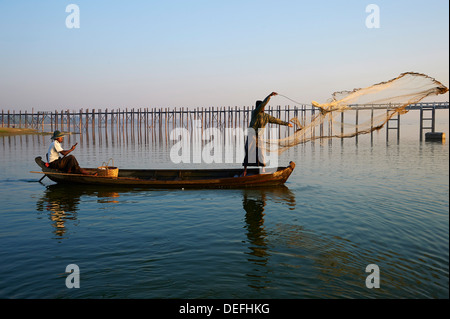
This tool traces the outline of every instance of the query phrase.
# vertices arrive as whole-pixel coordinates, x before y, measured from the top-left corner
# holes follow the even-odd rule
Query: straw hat
[[[51,139],[55,140],[55,139],[65,136],[65,134],[57,130],[55,131],[54,132],[51,138]]]

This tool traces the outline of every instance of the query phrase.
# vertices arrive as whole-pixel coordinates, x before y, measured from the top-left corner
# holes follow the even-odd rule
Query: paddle
[[[45,175],[41,178],[40,178],[38,182],[41,183],[41,181],[48,175]]]

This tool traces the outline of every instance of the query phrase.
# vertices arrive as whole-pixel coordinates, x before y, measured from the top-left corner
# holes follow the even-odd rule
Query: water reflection
[[[288,204],[290,209],[295,209],[295,195],[286,186],[270,188],[247,189],[243,191],[243,207],[245,211],[245,223],[246,235],[248,240],[249,256],[247,260],[252,265],[247,275],[251,282],[249,286],[256,289],[265,289],[269,283],[268,280],[270,271],[267,267],[271,255],[269,250],[268,235],[264,225],[265,209],[267,201],[276,203],[281,201],[284,204]]]
[[[266,193],[259,193],[255,198],[251,198],[247,192],[244,192],[243,207],[246,212],[245,218],[247,233],[247,237],[252,246],[249,247],[251,251],[250,255],[258,258],[250,259],[248,261],[265,264],[268,256],[267,249],[266,238],[267,234],[264,228],[264,208],[266,205]]]
[[[78,206],[80,202],[80,196],[73,196],[73,193],[68,192],[66,188],[59,187],[59,185],[49,185],[46,189],[42,197],[37,201],[36,206],[37,211],[42,212],[48,212],[49,216],[48,217],[51,222],[53,229],[52,233],[58,238],[64,238],[67,231],[66,224],[69,221],[77,221],[77,216]]]
[[[41,198],[37,201],[36,206],[37,211],[45,213],[48,212],[48,217],[51,222],[52,229],[52,234],[54,234],[56,239],[61,239],[66,238],[69,226],[70,225],[76,226],[78,222],[78,213],[81,202],[81,198],[84,196],[96,196],[98,203],[118,203],[119,192],[117,190],[113,190],[93,188],[87,186],[73,185],[53,184],[48,186],[47,186]]]
[[[364,288],[365,277],[364,266],[375,260],[380,263],[384,256],[383,253],[365,250],[349,240],[341,237],[317,233],[307,229],[303,226],[289,223],[272,223],[273,217],[269,225],[265,225],[267,217],[285,210],[280,209],[280,205],[287,205],[290,210],[295,211],[296,217],[301,212],[297,209],[295,194],[286,187],[280,188],[244,190],[242,204],[245,211],[245,223],[244,228],[246,229],[248,262],[246,275],[249,287],[258,291],[269,289],[277,285],[275,273],[281,273],[291,278],[293,290],[300,295],[307,296],[315,296],[317,292],[313,289],[323,289],[320,295],[326,297],[349,296]],[[390,287],[396,290],[394,278],[386,273],[383,277],[390,282]],[[316,283],[324,283],[323,288]],[[387,265],[383,265],[387,270]],[[403,282],[400,278],[399,282]],[[326,289],[330,289],[331,293]]]

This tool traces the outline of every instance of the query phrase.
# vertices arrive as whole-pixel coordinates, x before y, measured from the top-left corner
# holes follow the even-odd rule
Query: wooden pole
[[[72,118],[73,132],[76,132],[76,124],[75,115],[75,111],[72,111]]]
[[[389,119],[386,123],[386,142],[388,142],[389,138]],[[386,112],[387,116],[389,113],[389,109],[387,109]]]
[[[371,143],[373,143],[373,128],[374,112],[374,107],[372,103],[371,112]]]
[[[79,132],[81,135],[82,131],[82,113],[83,115],[82,110],[81,108],[79,111],[79,123],[78,121],[79,125]]]
[[[169,109],[165,108],[165,141],[167,145],[168,139],[168,110]]]
[[[61,110],[60,115],[61,121],[60,126],[60,130],[63,131],[64,131],[64,112],[65,111]]]
[[[105,114],[104,118],[105,124],[105,135],[106,135],[105,137],[107,141],[107,135],[108,137],[107,133],[108,121],[108,108],[106,108],[105,111],[104,116]]]
[[[92,120],[91,125],[92,129],[93,141],[95,144],[95,109],[92,109],[92,118],[91,122]]]
[[[114,144],[114,120],[115,116],[114,113],[114,109],[112,109],[111,112],[111,121],[110,119],[111,123],[110,122],[111,130],[111,139],[113,146]]]
[[[127,107],[124,111],[123,109],[121,113],[122,121],[122,142],[125,143],[128,139],[128,129],[127,112]]]
[[[68,110],[66,111],[67,119],[67,128],[69,132],[71,131],[70,126],[70,111]]]

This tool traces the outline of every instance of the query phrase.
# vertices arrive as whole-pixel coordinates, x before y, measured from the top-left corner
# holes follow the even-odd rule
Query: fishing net
[[[333,93],[331,99],[326,103],[322,104],[312,101],[313,111],[310,118],[303,117],[299,119],[298,117],[290,119],[297,129],[294,133],[285,138],[277,139],[266,139],[264,148],[269,151],[276,151],[280,153],[293,146],[317,139],[347,138],[369,133],[376,130],[380,130],[394,116],[408,112],[407,107],[411,104],[417,103],[427,97],[446,93],[449,89],[438,81],[424,74],[410,72],[404,73],[393,79],[364,88],[355,89],[351,91],[342,91]],[[351,115],[353,124],[345,123],[344,113]],[[358,117],[355,124],[355,113]],[[354,111],[352,115],[350,110]]]

